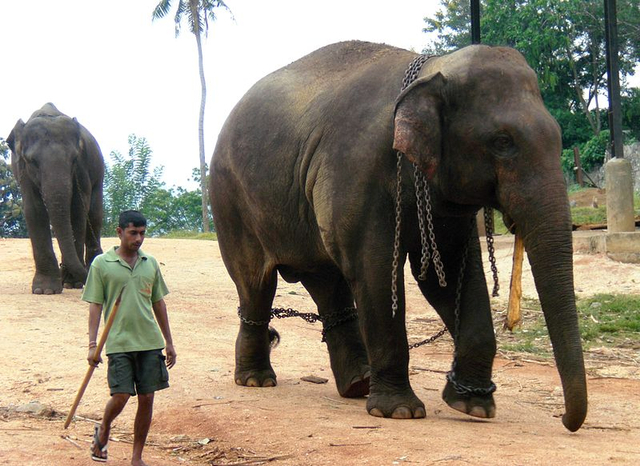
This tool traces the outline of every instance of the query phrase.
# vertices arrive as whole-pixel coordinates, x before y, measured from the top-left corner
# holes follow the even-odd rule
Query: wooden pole
[[[581,164],[579,149],[576,145],[573,150],[574,150],[574,162],[576,169],[576,175],[577,181],[580,187],[584,186],[583,176],[583,172]]]
[[[121,302],[121,298],[124,290],[124,286],[118,297],[108,318],[94,353],[93,359],[94,365],[90,364],[83,381],[78,391],[72,406],[64,424],[64,429],[68,428],[85,391],[88,385],[96,366],[98,363],[102,349],[105,343]]]
[[[514,249],[513,262],[507,315],[505,323],[505,328],[512,329],[521,322],[521,308],[522,286],[522,270],[524,254],[524,247],[523,240],[520,234],[516,230]]]

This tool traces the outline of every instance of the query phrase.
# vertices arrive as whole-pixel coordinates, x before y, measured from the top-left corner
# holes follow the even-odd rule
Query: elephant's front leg
[[[366,259],[362,269],[366,271],[365,276],[352,285],[358,308],[361,327],[368,353],[371,369],[370,393],[367,403],[367,410],[372,416],[402,419],[415,418],[424,418],[426,414],[424,404],[415,394],[410,385],[408,372],[409,352],[405,326],[405,305],[402,266],[405,254],[401,254],[397,275],[398,296],[398,308],[394,316],[392,312],[391,272],[392,256],[376,264],[369,260],[371,254],[363,255]]]
[[[437,222],[442,226],[450,224],[446,231],[436,231],[437,237],[444,239],[438,243],[446,275],[447,286],[443,288],[438,284],[438,279],[433,266],[430,267],[426,281],[418,281],[421,290],[444,321],[455,342],[454,362],[442,395],[445,402],[452,408],[475,417],[490,418],[495,417],[495,403],[492,392],[496,389],[491,380],[492,366],[496,351],[496,343],[491,314],[490,303],[483,269],[479,241],[474,228],[469,239],[469,228],[459,220]],[[417,277],[419,273],[420,253],[409,253],[413,274]],[[467,251],[466,260],[462,260],[465,249]],[[458,285],[461,276],[462,284]]]
[[[53,248],[48,213],[38,190],[29,181],[22,181],[21,186],[23,197],[24,213],[31,242],[36,270],[32,283],[32,294],[57,294],[62,292],[62,285],[59,268]]]
[[[84,255],[86,232],[86,222],[89,202],[89,196],[79,190],[77,183],[74,183],[74,189],[71,206],[71,223],[76,255],[79,261],[86,266],[84,262]],[[68,289],[74,288],[79,289],[83,288],[85,279],[84,277],[76,277],[72,275],[66,266],[67,261],[63,254],[61,271],[63,286]]]

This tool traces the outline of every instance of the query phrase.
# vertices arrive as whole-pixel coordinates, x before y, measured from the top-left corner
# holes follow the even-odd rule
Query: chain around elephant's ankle
[[[237,313],[242,323],[253,326],[262,326],[267,325],[269,324],[271,320],[271,315],[269,319],[270,320],[260,321],[256,321],[248,319],[242,315],[240,306],[238,308]]]
[[[456,380],[456,376],[454,370],[448,372],[446,376],[446,380],[451,384],[458,395],[466,397],[477,396],[487,396],[495,392],[497,388],[493,381],[491,381],[489,386],[485,388],[481,388],[464,385]]]

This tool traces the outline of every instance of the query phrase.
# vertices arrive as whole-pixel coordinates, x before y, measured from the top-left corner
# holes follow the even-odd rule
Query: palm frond
[[[154,9],[152,13],[152,20],[163,18],[170,12],[171,6],[171,0],[161,0]]]

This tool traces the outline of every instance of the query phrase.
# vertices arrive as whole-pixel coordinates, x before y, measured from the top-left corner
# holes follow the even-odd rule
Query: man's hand
[[[90,347],[88,352],[88,356],[87,359],[90,365],[97,367],[98,365],[99,364],[103,362],[100,354],[98,354],[96,360],[94,360],[94,359],[96,355],[96,347]]]
[[[177,355],[175,350],[173,344],[167,344],[165,349],[166,351],[166,364],[168,369],[171,369],[175,364]]]

